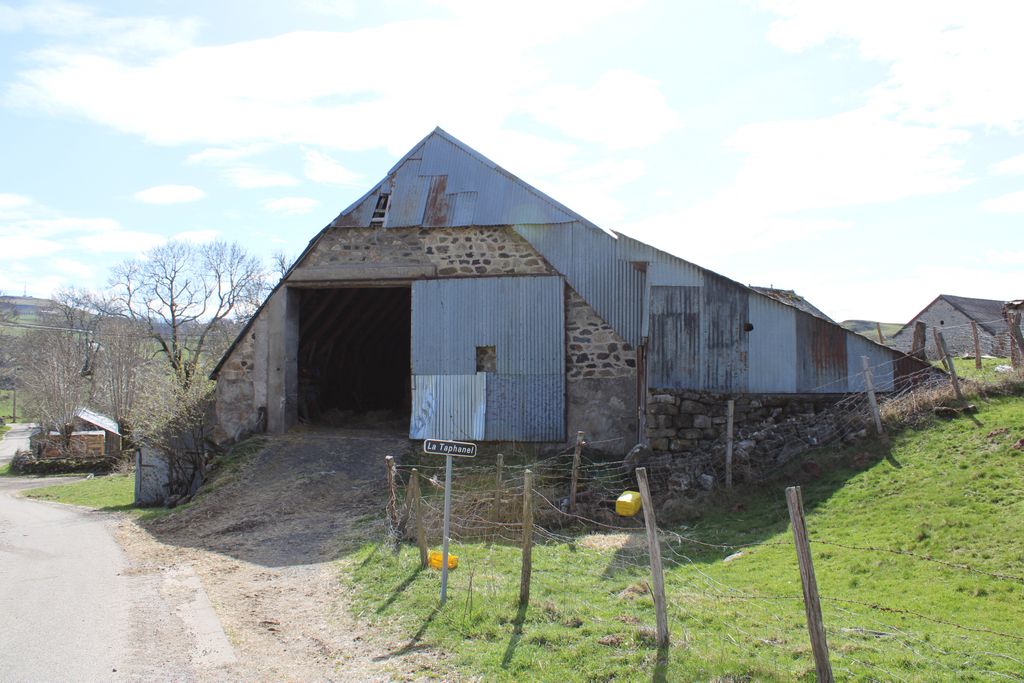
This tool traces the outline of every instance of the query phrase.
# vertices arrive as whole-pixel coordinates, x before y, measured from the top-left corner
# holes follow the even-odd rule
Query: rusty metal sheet
[[[839,326],[801,311],[796,311],[797,358],[796,376],[797,391],[801,393],[841,393],[847,391],[847,372],[848,364],[846,338],[848,332]]]
[[[430,178],[425,210],[422,223],[423,227],[434,227],[449,225],[449,199],[446,193],[447,175],[431,176]]]

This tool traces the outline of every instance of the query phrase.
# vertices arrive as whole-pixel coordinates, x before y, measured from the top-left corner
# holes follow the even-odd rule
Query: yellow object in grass
[[[428,565],[434,569],[441,569],[442,565],[442,552],[437,550],[433,550],[428,553]],[[448,569],[455,569],[458,565],[458,556],[449,553],[448,558]]]
[[[616,513],[621,516],[634,516],[641,510],[641,496],[639,492],[633,491],[625,491],[620,495],[616,501]]]

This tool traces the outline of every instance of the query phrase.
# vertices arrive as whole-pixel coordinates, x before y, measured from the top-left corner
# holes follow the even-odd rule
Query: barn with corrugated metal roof
[[[863,390],[862,357],[870,359],[876,387],[885,391],[914,369],[907,357],[823,319],[626,236],[599,228],[438,128],[406,154],[379,183],[316,235],[216,367],[218,438],[229,441],[256,431],[282,432],[298,422],[336,421],[362,414],[393,414],[408,422],[409,438],[561,443],[580,430],[607,450],[623,452],[648,436],[644,422],[646,405],[653,390],[686,390],[724,396],[745,394],[832,395]]]

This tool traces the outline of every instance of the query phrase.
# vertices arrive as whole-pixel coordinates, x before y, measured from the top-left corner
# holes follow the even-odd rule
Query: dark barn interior
[[[334,421],[339,415],[372,411],[388,411],[408,416],[411,403],[410,375],[411,289],[407,287],[307,289],[301,292],[299,324],[298,373],[298,414],[301,421]]]

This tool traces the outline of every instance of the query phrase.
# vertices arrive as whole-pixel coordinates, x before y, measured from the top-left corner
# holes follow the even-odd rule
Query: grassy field
[[[861,320],[846,320],[839,324],[845,328],[863,335],[877,342],[877,329],[875,321]],[[899,323],[883,323],[881,325],[883,335],[887,340],[897,333],[904,326]]]
[[[0,416],[6,421],[12,421],[10,418],[12,414],[12,392],[9,390],[0,390]]]
[[[970,359],[954,358],[954,366],[959,377],[980,381],[988,382],[999,379],[1005,378],[1007,375],[1003,373],[999,373],[994,370],[998,366],[1010,366],[1010,359],[1006,358],[982,358],[982,369],[978,370],[974,359]],[[936,367],[943,367],[942,363],[938,362]]]
[[[130,512],[143,520],[160,516],[172,511],[165,508],[137,508],[133,506],[134,496],[134,474],[113,474],[72,482],[27,490],[22,494],[26,497],[72,505],[76,505],[107,512]]]
[[[720,502],[663,543],[672,645],[662,658],[653,644],[654,613],[647,587],[649,577],[642,537],[622,533],[542,535],[535,550],[531,602],[527,610],[517,610],[520,553],[513,543],[455,543],[461,565],[451,573],[448,605],[438,610],[438,573],[419,569],[416,549],[405,544],[396,555],[379,544],[369,544],[345,563],[341,574],[354,591],[358,613],[372,621],[393,624],[410,648],[433,645],[450,654],[443,667],[486,680],[814,680],[814,672],[783,491],[785,481]],[[825,473],[814,481],[801,474],[809,531],[834,669],[839,679],[915,681],[1017,679],[1024,666],[1024,454],[1011,446],[1024,435],[1024,398],[981,400],[976,418],[934,423],[894,436],[889,445],[878,442],[812,454]]]

